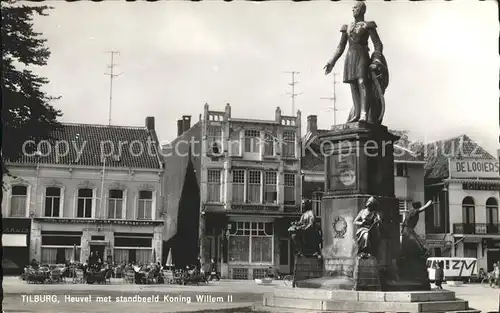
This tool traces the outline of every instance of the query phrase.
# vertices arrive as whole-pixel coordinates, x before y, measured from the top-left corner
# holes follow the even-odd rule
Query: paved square
[[[107,313],[112,312],[129,313],[144,312],[142,313],[181,312],[203,310],[219,310],[227,308],[246,307],[262,300],[262,294],[276,288],[290,289],[280,281],[268,286],[257,285],[252,281],[225,280],[197,286],[165,285],[144,285],[122,284],[120,280],[113,280],[111,284],[103,285],[71,284],[73,283],[44,285],[38,284],[28,284],[17,278],[5,277],[3,284],[4,291],[3,308],[5,312],[48,313],[56,313],[77,312],[81,313],[92,312]],[[457,287],[444,287],[455,292],[457,297],[469,301],[470,306],[483,312],[498,312],[500,290],[474,284]],[[129,300],[134,302],[124,302]]]

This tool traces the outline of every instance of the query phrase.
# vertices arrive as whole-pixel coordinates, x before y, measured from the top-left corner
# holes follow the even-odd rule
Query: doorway
[[[500,259],[500,249],[489,249],[487,252],[487,271],[489,272],[493,271],[493,265],[494,263],[499,261]]]
[[[290,258],[291,253],[290,240],[288,239],[280,239],[279,244],[280,244],[279,248],[280,254],[279,258],[280,262],[279,267],[279,271],[282,273],[287,274],[291,273],[290,263],[291,257]]]
[[[205,252],[206,257],[207,265],[210,264],[212,259],[213,259],[217,266],[217,271],[221,272],[220,271],[220,264],[218,244],[219,244],[219,238],[215,236],[209,236],[205,237],[206,241],[205,240],[206,245]]]
[[[100,259],[102,263],[104,260],[104,245],[91,245],[90,248],[90,256],[91,254],[90,260],[89,260],[92,265]],[[94,259],[92,259],[92,256],[94,256]]]

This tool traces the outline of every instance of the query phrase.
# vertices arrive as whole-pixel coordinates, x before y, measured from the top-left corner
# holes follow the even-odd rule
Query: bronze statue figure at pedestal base
[[[402,225],[401,238],[401,253],[398,262],[399,278],[403,280],[411,281],[416,285],[415,289],[422,290],[430,290],[430,285],[426,263],[428,252],[423,241],[414,230],[419,220],[419,214],[432,205],[432,201],[428,201],[423,207],[420,202],[413,203],[411,208],[406,215]]]
[[[297,252],[297,256],[312,256],[320,258],[321,256],[321,246],[322,238],[321,229],[316,223],[316,218],[312,210],[307,210],[309,211],[304,212],[298,222],[293,222],[288,231],[295,245]]]
[[[378,203],[374,197],[370,197],[366,203],[366,208],[360,211],[353,224],[359,226],[356,232],[356,236],[358,247],[358,257],[362,258],[366,258],[370,256],[376,257],[380,238],[380,229],[381,219],[380,214],[376,211]]]

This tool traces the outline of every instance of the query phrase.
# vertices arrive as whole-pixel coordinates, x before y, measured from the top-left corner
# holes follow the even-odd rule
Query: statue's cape
[[[377,74],[379,83],[384,93],[389,83],[389,74],[387,62],[384,55],[381,53],[376,51],[372,53],[371,59],[371,63],[374,63],[379,65],[379,69],[376,74]]]
[[[378,124],[382,124],[383,117],[385,113],[385,101],[384,97],[385,91],[388,86],[389,82],[389,74],[387,62],[383,54],[377,51],[374,51],[371,57],[371,64],[377,64],[377,70],[371,72],[372,84],[372,93],[373,97],[371,102],[370,111],[368,114],[371,123]]]

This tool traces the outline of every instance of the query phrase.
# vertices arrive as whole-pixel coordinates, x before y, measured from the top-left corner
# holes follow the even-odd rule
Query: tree
[[[42,90],[43,86],[49,82],[47,78],[37,75],[32,68],[46,65],[50,54],[49,48],[45,47],[46,39],[42,38],[42,34],[35,31],[33,21],[35,15],[47,16],[46,10],[52,9],[47,6],[21,5],[15,1],[1,0],[2,8],[1,12],[2,20],[1,30],[2,42],[2,74],[1,78],[2,98],[1,116],[3,129],[1,146],[2,150],[2,172],[6,172],[5,162],[19,159],[23,153],[32,153],[33,151],[23,151],[23,144],[28,140],[34,140],[49,139],[52,132],[61,125],[56,119],[62,115],[61,111],[56,109],[50,104],[55,98],[48,95]],[[33,145],[28,144],[26,148],[34,149]]]
[[[409,135],[409,131],[405,130],[390,130],[391,133],[395,135],[400,137],[395,143],[395,144],[405,148],[408,149],[416,154],[420,154],[423,153],[424,145],[425,144],[421,141],[414,141],[410,140]]]
[[[396,144],[403,147],[407,147],[409,143],[409,139],[408,135],[409,131],[405,130],[390,130],[390,131],[392,134],[401,137],[394,143]]]

